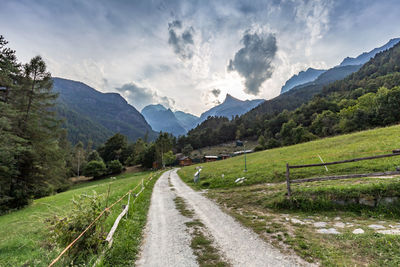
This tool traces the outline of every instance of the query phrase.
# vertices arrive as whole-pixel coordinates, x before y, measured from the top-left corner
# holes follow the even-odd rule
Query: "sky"
[[[34,56],[41,54],[53,76],[81,81],[102,92],[118,92],[139,111],[148,104],[161,104],[174,110],[180,110],[197,115],[222,102],[228,93],[240,99],[269,99],[279,95],[282,85],[293,75],[308,68],[329,68],[339,64],[347,56],[355,57],[363,52],[371,50],[384,44],[393,38],[400,37],[400,0],[252,0],[247,1],[231,0],[200,0],[196,1],[130,0],[0,0],[0,32],[9,42],[9,46],[16,50],[20,62],[27,62]]]

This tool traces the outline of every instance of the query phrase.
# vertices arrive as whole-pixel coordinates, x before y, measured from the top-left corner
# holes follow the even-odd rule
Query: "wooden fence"
[[[396,169],[396,171],[392,171],[372,173],[358,174],[340,175],[319,177],[313,178],[290,180],[290,169],[305,168],[313,167],[334,165],[353,162],[383,158],[391,157],[396,156],[400,156],[400,150],[398,149],[392,151],[392,154],[388,154],[373,156],[352,159],[339,161],[330,162],[314,164],[298,165],[289,165],[289,163],[286,164],[286,172],[287,194],[290,198],[292,194],[291,185],[293,183],[300,183],[318,181],[334,180],[355,178],[368,177],[383,176],[396,175],[400,174],[400,169]]]

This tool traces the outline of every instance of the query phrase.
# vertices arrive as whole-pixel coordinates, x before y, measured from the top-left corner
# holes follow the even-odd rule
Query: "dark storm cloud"
[[[193,38],[194,31],[193,27],[188,27],[183,30],[182,21],[176,20],[168,24],[169,37],[168,42],[172,47],[175,53],[182,59],[191,59],[193,55],[193,47],[194,43]]]
[[[220,89],[215,88],[211,90],[211,93],[216,97],[218,97],[220,95],[221,91]]]
[[[274,35],[270,34],[264,37],[260,36],[256,33],[253,34],[246,31],[242,39],[243,47],[236,53],[234,59],[229,61],[228,68],[227,66],[228,71],[237,71],[241,76],[245,78],[245,93],[256,95],[259,93],[261,84],[266,80],[272,76],[273,70],[272,62],[276,54],[277,48],[276,39]]]
[[[128,83],[119,88],[115,89],[120,92],[127,100],[131,104],[136,107],[139,111],[149,104],[161,104],[168,108],[172,108],[175,104],[174,100],[168,97],[164,96],[159,96],[156,92],[149,88],[139,86],[134,83]]]

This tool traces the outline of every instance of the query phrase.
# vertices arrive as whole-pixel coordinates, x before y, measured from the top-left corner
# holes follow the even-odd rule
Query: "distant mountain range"
[[[171,110],[166,108],[160,104],[155,105],[149,105],[144,108],[141,112],[144,117],[154,130],[158,132],[162,131],[163,132],[167,132],[172,134],[176,136],[184,135],[187,131],[175,115]]]
[[[389,42],[382,46],[374,49],[369,52],[365,52],[355,58],[347,57],[341,62],[340,66],[355,65],[365,64],[367,62],[372,58],[378,53],[389,49],[396,45],[396,44],[400,42],[400,38],[394,38],[396,39],[391,39]]]
[[[327,70],[322,70],[310,68],[309,67],[306,71],[302,71],[298,73],[299,74],[293,76],[288,80],[287,80],[285,84],[281,89],[281,94],[286,92],[290,90],[294,87],[303,84],[314,81],[318,78],[318,76],[325,72]]]
[[[261,99],[253,100],[247,100],[243,101],[235,98],[228,94],[227,95],[225,101],[222,103],[201,114],[200,118],[191,114],[180,111],[173,112],[161,105],[148,105],[142,110],[142,114],[154,130],[157,131],[169,132],[176,136],[183,135],[196,126],[205,120],[210,116],[222,116],[230,119],[237,115],[241,115],[247,112],[266,100]]]
[[[150,141],[155,138],[156,134],[152,129],[143,116],[120,95],[116,93],[102,93],[87,85],[81,82],[74,81],[60,78],[53,78],[53,91],[59,93],[55,109],[60,118],[64,120],[63,126],[67,129],[69,140],[74,144],[80,141],[86,143],[91,139],[96,146],[102,143],[109,137],[118,132],[125,135],[129,140],[133,141],[140,137],[148,137]]]
[[[391,48],[395,45],[400,42],[400,38],[396,38],[389,41],[389,42],[382,46],[374,49],[368,52],[365,52],[355,58],[347,57],[342,61],[340,65],[333,68],[327,71],[310,68],[305,71],[301,71],[298,75],[293,75],[290,79],[286,81],[285,85],[281,89],[281,95],[299,86],[302,87],[306,86],[315,81],[315,82],[320,84],[335,81],[344,78],[343,74],[347,75],[346,76],[358,70],[360,68],[342,68],[340,67],[353,66],[358,66],[360,67],[367,62],[372,58],[378,53],[386,50]],[[325,75],[320,78],[318,82],[316,81],[321,75]],[[352,70],[353,72],[347,72]]]
[[[243,101],[233,97],[229,94],[227,94],[224,102],[220,104],[201,114],[199,122],[200,123],[206,120],[210,116],[221,116],[226,117],[230,119],[237,115],[241,115],[247,112],[256,107],[265,101],[264,99],[248,100]]]

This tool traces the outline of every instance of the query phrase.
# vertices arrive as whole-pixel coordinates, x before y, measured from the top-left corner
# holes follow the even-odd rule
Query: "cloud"
[[[272,76],[273,70],[272,62],[276,54],[277,50],[276,38],[272,33],[265,36],[260,36],[256,33],[251,33],[246,30],[241,42],[243,43],[244,47],[239,50],[235,55],[234,59],[229,61],[228,68],[227,66],[228,71],[237,71],[245,80],[245,93],[256,95],[260,92],[260,87],[263,82]]]
[[[194,43],[193,39],[194,29],[193,27],[188,27],[185,29],[183,29],[182,23],[180,20],[176,20],[169,23],[168,26],[169,35],[168,44],[172,46],[174,53],[178,55],[182,60],[191,59],[193,56]]]
[[[165,96],[161,96],[155,91],[149,88],[139,86],[132,82],[132,83],[125,84],[118,88],[115,89],[122,94],[127,100],[131,104],[140,111],[146,106],[150,104],[161,104],[168,108],[173,108],[175,105],[175,101],[170,98]]]
[[[216,98],[221,94],[221,90],[216,88],[215,88],[211,90],[211,92]]]

